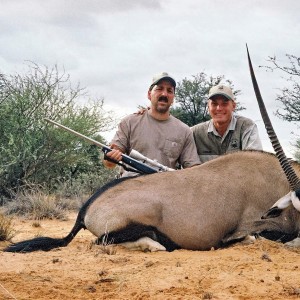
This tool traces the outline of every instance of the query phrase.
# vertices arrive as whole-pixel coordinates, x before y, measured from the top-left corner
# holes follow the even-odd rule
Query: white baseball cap
[[[160,81],[164,79],[170,81],[174,88],[176,88],[176,82],[174,78],[166,72],[162,72],[162,73],[157,74],[153,77],[151,85],[149,89],[151,90],[153,87],[155,85]]]
[[[220,84],[211,88],[209,92],[209,99],[210,99],[214,96],[219,95],[223,96],[229,100],[233,100],[233,102],[235,98],[233,93],[230,87],[226,86],[222,84]]]

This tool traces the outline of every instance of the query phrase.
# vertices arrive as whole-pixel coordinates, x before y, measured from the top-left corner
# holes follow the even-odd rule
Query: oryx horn
[[[276,155],[287,178],[290,185],[291,190],[294,191],[300,188],[300,181],[291,165],[286,156],[274,130],[268,114],[258,86],[252,65],[249,53],[248,47],[246,44],[249,65],[251,77],[254,89],[258,103],[262,118],[269,137]]]

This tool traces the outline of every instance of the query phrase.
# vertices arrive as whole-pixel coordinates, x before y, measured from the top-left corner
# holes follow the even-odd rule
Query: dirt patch
[[[125,299],[259,299],[300,299],[300,249],[288,249],[278,243],[262,240],[250,245],[235,245],[229,248],[211,251],[193,251],[181,250],[170,253],[166,252],[148,253],[126,250],[120,246],[116,247],[116,253],[111,255],[103,253],[99,247],[91,244],[96,238],[87,231],[82,230],[67,247],[45,252],[38,252],[26,254],[17,254],[0,252],[0,299]],[[14,226],[18,233],[14,239],[14,242],[34,237],[38,235],[56,237],[65,236],[72,228],[76,215],[71,213],[69,221],[44,220],[40,222],[41,227],[33,227],[33,221],[14,219]],[[0,243],[0,248],[4,247],[5,243]]]

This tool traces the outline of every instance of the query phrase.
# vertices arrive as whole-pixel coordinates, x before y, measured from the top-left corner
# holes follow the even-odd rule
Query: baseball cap
[[[169,80],[175,89],[176,85],[176,83],[175,79],[166,72],[162,72],[162,73],[157,74],[153,77],[151,85],[149,89],[151,90],[153,87],[155,85],[160,81],[164,79]]]
[[[233,93],[230,87],[220,84],[211,88],[209,92],[209,97],[207,98],[211,99],[214,96],[218,95],[222,95],[223,96],[229,100],[233,100],[233,102],[235,98]]]

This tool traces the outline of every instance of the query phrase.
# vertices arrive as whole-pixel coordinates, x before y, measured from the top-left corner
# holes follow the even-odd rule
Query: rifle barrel
[[[131,166],[137,170],[145,174],[151,174],[159,172],[155,169],[127,155],[123,154],[122,155],[122,161],[126,164],[127,164]],[[102,147],[102,151],[106,154],[113,149],[97,141],[77,132],[48,118],[44,118],[45,120],[46,121],[51,123],[69,132],[86,140],[87,141],[100,147]]]
[[[69,128],[54,121],[50,119],[46,118],[44,118],[44,120],[64,129],[65,130],[70,132],[84,139],[89,142],[98,146],[101,147],[109,148],[109,147],[95,140],[77,132]]]

